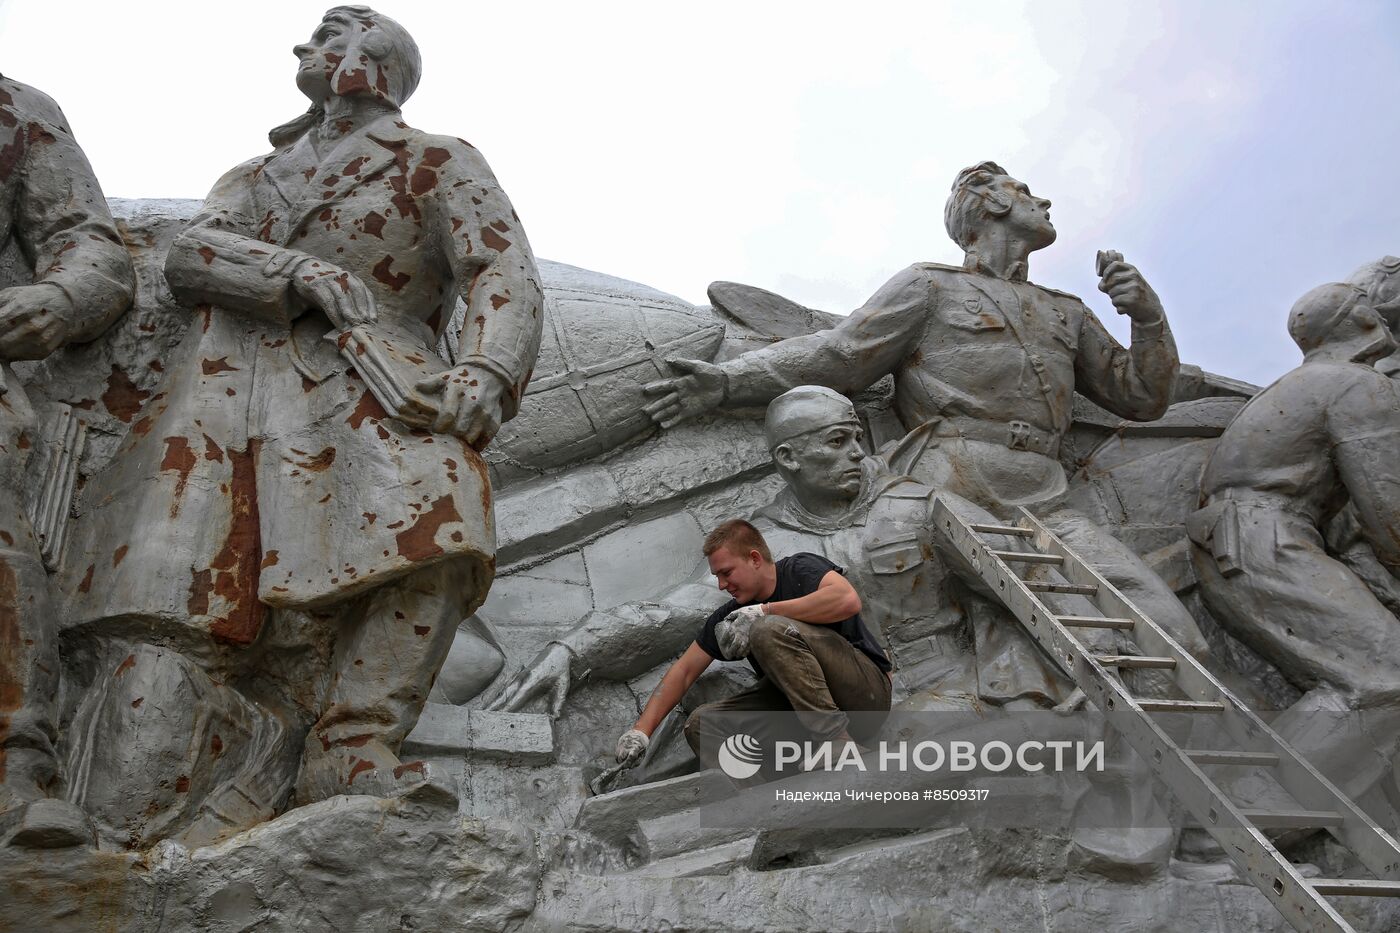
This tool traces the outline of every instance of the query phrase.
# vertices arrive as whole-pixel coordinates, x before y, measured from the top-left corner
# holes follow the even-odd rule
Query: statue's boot
[[[1153,780],[1145,765],[1121,738],[1115,737],[1110,742],[1109,770],[1099,775],[1090,775],[1090,789],[1078,802],[1073,819],[1072,839],[1074,860],[1078,867],[1112,878],[1138,879],[1150,876],[1166,867],[1177,842],[1177,835],[1167,812],[1153,792]]]
[[[297,805],[304,805],[339,795],[363,795],[387,797],[403,794],[427,782],[430,777],[428,763],[423,761],[402,762],[383,742],[373,738],[351,739],[345,743],[327,747],[314,732],[308,739],[296,786]]]
[[[278,789],[272,782],[260,780],[258,775],[250,779],[230,782],[213,794],[201,807],[193,822],[175,837],[176,841],[191,849],[216,844],[246,829],[271,819],[276,815],[276,808],[272,802],[279,797]],[[285,797],[286,789],[284,785],[280,790],[280,797]]]
[[[52,756],[38,749],[13,747],[4,750],[5,781],[0,790],[0,824],[11,830],[4,842],[12,846],[40,849],[54,849],[96,845],[95,829],[88,815],[78,806],[68,801],[47,796],[45,788],[53,786],[52,778],[56,769]]]

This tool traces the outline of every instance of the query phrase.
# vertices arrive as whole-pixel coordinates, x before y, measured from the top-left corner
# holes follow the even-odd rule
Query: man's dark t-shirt
[[[844,575],[844,570],[825,558],[815,554],[803,552],[776,561],[777,581],[774,593],[761,602],[775,602],[802,597],[815,591],[826,574],[833,570]],[[871,658],[880,670],[889,672],[892,665],[858,614],[830,625],[855,647]],[[716,659],[723,659],[715,632],[716,625],[741,605],[735,600],[731,599],[708,618],[696,639],[701,648]],[[764,676],[764,671],[751,655],[748,661],[759,676]]]

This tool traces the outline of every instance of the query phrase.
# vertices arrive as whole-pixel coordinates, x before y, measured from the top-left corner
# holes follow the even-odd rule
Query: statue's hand
[[[0,290],[0,360],[32,360],[46,357],[64,343],[70,330],[73,309],[71,301],[63,290],[53,285],[37,284]]]
[[[293,291],[311,306],[324,312],[338,330],[343,330],[358,324],[373,324],[377,319],[377,306],[372,293],[357,276],[329,262],[313,258],[304,260],[293,267],[291,281]]]
[[[1068,715],[1083,710],[1087,704],[1087,696],[1081,688],[1076,687],[1062,702],[1053,707],[1052,711],[1060,715]]]
[[[1116,251],[1100,251],[1098,259],[1098,270],[1100,277],[1099,289],[1107,294],[1118,312],[1141,324],[1154,324],[1164,319],[1164,311],[1159,298],[1136,267],[1123,261],[1122,254]]]
[[[548,712],[552,718],[558,718],[571,685],[571,653],[562,643],[554,642],[541,651],[530,663],[509,682],[503,692],[485,707],[490,711],[519,712],[537,698],[546,697]]]
[[[499,376],[478,366],[464,364],[439,374],[420,380],[415,387],[425,395],[437,397],[438,415],[431,429],[437,432],[454,434],[477,450],[485,449],[499,429],[503,418],[503,402],[508,388]]]
[[[726,399],[725,376],[719,366],[700,360],[672,359],[667,361],[669,366],[681,375],[647,384],[643,390],[645,394],[657,397],[644,408],[650,418],[665,429],[718,407]]]

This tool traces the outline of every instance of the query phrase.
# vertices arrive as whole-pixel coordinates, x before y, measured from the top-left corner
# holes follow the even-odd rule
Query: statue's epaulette
[[[933,488],[916,481],[904,481],[892,485],[880,493],[882,497],[905,499],[924,499],[935,492]]]
[[[914,263],[916,268],[927,271],[951,272],[966,275],[976,275],[974,271],[963,267],[940,263],[926,262]],[[1045,286],[1031,281],[1031,284],[1045,292],[1076,301],[1082,301],[1077,295]]]
[[[1078,302],[1082,301],[1078,296],[1072,293],[1056,289],[1041,285],[1037,285],[1042,291]]]
[[[927,271],[937,271],[970,274],[970,271],[959,265],[952,265],[940,263],[928,262],[919,262],[914,264],[916,268]]]

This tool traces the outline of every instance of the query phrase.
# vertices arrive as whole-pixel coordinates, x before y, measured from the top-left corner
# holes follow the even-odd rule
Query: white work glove
[[[722,657],[726,660],[733,661],[748,657],[750,651],[750,630],[753,622],[765,615],[762,603],[738,608],[728,615],[716,625],[715,634]]]
[[[636,766],[646,753],[650,740],[647,734],[637,729],[630,729],[621,736],[616,744],[615,759],[623,768],[631,768]]]

